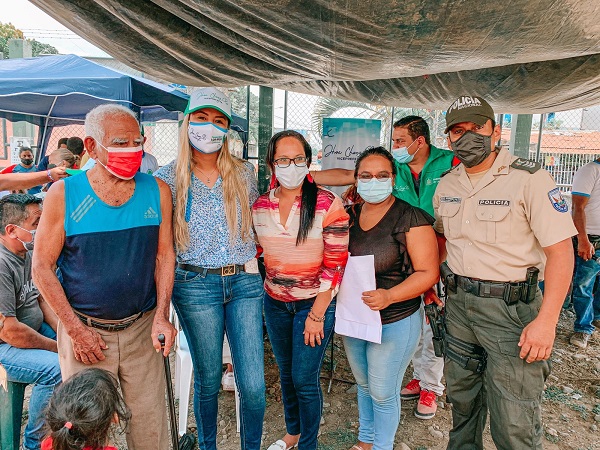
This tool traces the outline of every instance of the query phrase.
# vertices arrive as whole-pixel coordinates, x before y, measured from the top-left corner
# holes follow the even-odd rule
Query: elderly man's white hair
[[[86,116],[84,126],[85,124],[85,134],[92,137],[97,141],[101,143],[105,136],[105,131],[103,123],[106,119],[118,120],[118,117],[129,116],[137,120],[136,114],[125,106],[111,103],[100,105],[91,110]]]

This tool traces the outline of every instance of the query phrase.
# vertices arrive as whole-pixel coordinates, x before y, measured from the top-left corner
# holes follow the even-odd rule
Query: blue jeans
[[[197,425],[199,446],[201,450],[216,450],[218,396],[221,382],[223,337],[226,332],[231,352],[235,379],[240,397],[240,433],[242,450],[260,450],[265,405],[264,354],[262,318],[262,304],[263,286],[260,274],[241,273],[229,276],[192,272],[176,268],[173,294],[173,303],[190,347],[194,371],[194,409]]]
[[[325,336],[320,345],[305,345],[303,331],[308,314],[315,299],[297,301],[288,303],[276,300],[265,293],[264,300],[265,320],[270,341],[279,368],[285,419],[287,433],[294,435],[301,434],[298,446],[298,450],[313,450],[317,448],[317,439],[322,413],[323,401],[320,383],[320,372],[327,345],[333,333],[335,318],[335,300],[331,302],[325,313],[324,332]]]
[[[600,292],[593,293],[594,284],[597,276],[600,271],[600,264],[592,259],[586,261],[577,255],[575,263],[575,273],[573,281],[573,303],[576,315],[574,326],[574,331],[588,334],[592,334],[595,328],[592,324],[592,320],[600,320]],[[600,258],[600,250],[596,250],[595,256]]]
[[[343,336],[343,340],[347,357],[358,386],[359,432],[358,438],[361,442],[373,444],[373,450],[393,450],[395,436],[400,420],[401,407],[400,390],[405,371],[415,351],[420,338],[423,317],[418,311],[408,317],[393,323],[383,325],[381,344],[374,343],[359,339]]]
[[[45,410],[56,386],[61,383],[61,374],[59,364],[58,354],[50,351],[39,349],[27,349],[17,348],[3,342],[0,346],[0,363],[6,369],[9,382],[10,381],[34,385],[33,386],[28,408],[29,419],[24,432],[23,445],[26,450],[39,450],[44,434]],[[43,323],[38,332],[46,337],[56,340],[56,334],[48,324]]]

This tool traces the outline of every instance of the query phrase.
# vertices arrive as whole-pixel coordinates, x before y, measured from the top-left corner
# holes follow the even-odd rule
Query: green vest
[[[440,149],[430,144],[430,155],[421,171],[419,195],[415,192],[412,173],[408,164],[401,164],[394,161],[397,169],[397,173],[393,190],[394,196],[407,202],[413,206],[419,207],[431,215],[434,215],[432,200],[437,186],[443,173],[451,168],[454,155],[452,151]]]

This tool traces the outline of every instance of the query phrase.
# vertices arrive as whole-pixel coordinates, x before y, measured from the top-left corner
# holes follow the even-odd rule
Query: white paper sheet
[[[382,331],[381,317],[379,312],[371,310],[361,299],[362,292],[376,289],[374,258],[374,255],[350,256],[348,261],[337,298],[335,333],[380,344]]]

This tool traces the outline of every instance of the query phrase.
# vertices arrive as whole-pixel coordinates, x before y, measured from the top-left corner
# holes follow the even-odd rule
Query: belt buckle
[[[236,273],[236,265],[234,264],[230,265],[229,265],[221,267],[221,276],[226,277],[224,276],[229,276],[237,274]]]

